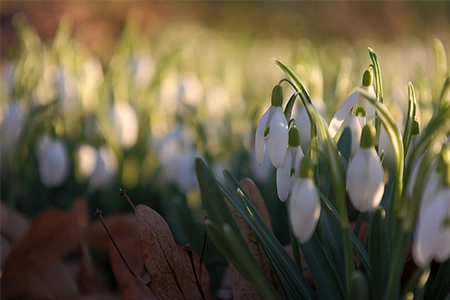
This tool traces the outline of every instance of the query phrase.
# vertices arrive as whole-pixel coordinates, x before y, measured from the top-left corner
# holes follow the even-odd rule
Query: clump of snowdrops
[[[229,171],[223,171],[227,184],[223,185],[214,178],[201,158],[196,161],[197,176],[209,216],[205,224],[208,233],[221,251],[253,286],[263,299],[274,299],[283,297],[257,272],[261,271],[255,261],[248,258],[248,249],[225,203],[230,202],[241,214],[255,234],[271,263],[287,299],[363,299],[443,299],[449,296],[450,274],[450,103],[449,93],[450,83],[448,75],[434,101],[434,113],[427,125],[419,123],[419,108],[413,83],[407,83],[408,95],[405,122],[401,131],[384,103],[382,78],[378,59],[374,51],[369,48],[371,63],[363,74],[362,83],[339,107],[329,123],[322,116],[298,75],[281,61],[274,59],[274,63],[284,71],[285,75],[273,89],[270,106],[260,119],[255,134],[256,159],[261,164],[268,160],[276,169],[277,198],[264,200],[286,202],[294,260],[290,257],[263,221],[257,210]],[[313,279],[315,290],[306,282],[302,268],[301,255],[305,258]],[[301,119],[291,117],[295,105],[306,112]],[[370,228],[362,241],[357,238],[360,228],[365,223]],[[299,128],[309,128],[310,135],[303,141]],[[284,98],[283,89],[293,92]],[[413,264],[413,271],[405,266]]]

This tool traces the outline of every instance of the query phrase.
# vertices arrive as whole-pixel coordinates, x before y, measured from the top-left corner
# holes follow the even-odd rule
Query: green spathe
[[[282,106],[283,96],[282,91],[282,87],[281,85],[277,85],[273,88],[272,92],[272,96],[271,101],[272,106]]]
[[[363,127],[363,128],[361,136],[360,145],[361,148],[369,148],[375,146],[376,142],[376,130],[374,126],[370,124],[368,124]]]

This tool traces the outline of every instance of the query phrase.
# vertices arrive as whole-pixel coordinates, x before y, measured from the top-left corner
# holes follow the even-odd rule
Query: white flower
[[[353,134],[353,130],[359,131],[368,122],[366,121],[375,115],[375,109],[362,95],[357,92],[354,92],[341,104],[332,118],[329,125],[329,132],[334,138],[341,129],[345,128],[347,126],[343,126],[344,122],[350,117],[357,118],[354,120],[350,120],[350,128],[352,131],[352,137],[357,133]],[[364,89],[375,97],[375,92],[372,83],[372,75],[370,71],[366,70],[363,77],[363,83],[361,88]],[[356,140],[352,139],[352,149],[358,146],[360,137]],[[354,154],[353,150],[351,154]],[[360,128],[358,129],[358,124]]]
[[[256,149],[253,149],[253,150],[250,157],[251,163],[252,177],[257,181],[260,183],[266,183],[269,179],[273,171],[273,166],[272,166],[270,161],[269,152],[265,150],[264,157],[264,161],[262,165],[260,165],[258,161],[256,159]],[[268,147],[267,143],[268,143],[266,139],[265,143],[265,147]]]
[[[376,134],[375,129],[372,125],[366,125],[363,130],[361,143],[361,147],[355,154],[348,165],[347,176],[347,187],[351,203],[359,212],[373,211],[381,202],[384,191],[384,172],[378,156],[373,146]]]
[[[43,138],[43,139],[38,140],[37,150],[38,154],[38,163],[39,173],[42,183],[48,188],[52,188],[60,186],[66,181],[69,175],[70,165],[68,151],[65,145],[58,139]]]
[[[282,97],[282,93],[281,86],[277,85],[273,90],[272,95],[272,104],[266,112],[264,113],[259,122],[256,130],[255,141],[255,146],[256,158],[259,164],[262,165],[264,161],[265,144],[264,141],[266,137],[268,140],[268,147],[270,159],[274,167],[278,168],[282,165],[286,151],[286,149],[288,142],[288,127],[286,118],[281,107]]]
[[[292,127],[289,131],[289,145],[286,150],[286,154],[281,167],[277,169],[276,173],[277,193],[279,198],[283,203],[287,199],[292,188],[294,183],[294,179],[299,176],[299,168],[300,162],[304,155],[302,150],[300,146],[300,138],[299,129],[296,127]]]
[[[420,266],[423,266],[429,263],[433,259],[439,262],[445,262],[450,256],[450,187],[442,187],[436,197],[425,209],[418,221],[414,237],[412,252],[415,263]]]
[[[135,111],[128,102],[118,102],[113,105],[112,111],[112,116],[116,131],[119,137],[120,144],[126,149],[131,148],[136,143],[138,136],[139,127],[139,123],[137,115]]]
[[[117,172],[118,166],[117,158],[115,154],[109,147],[105,146],[101,146],[98,151],[97,159],[94,172],[91,177],[91,183],[93,186],[104,190],[105,189],[109,188],[110,185],[115,177]]]
[[[79,147],[77,152],[78,166],[78,170],[80,174],[83,178],[90,178],[93,173],[95,169],[97,159],[98,155],[97,150],[93,147],[87,144],[84,144]]]
[[[315,230],[318,220],[319,220],[321,207],[320,206],[319,194],[314,182],[311,162],[307,157],[303,157],[301,165],[300,178],[296,178],[288,204],[289,206],[289,216],[293,233],[300,243],[304,243],[308,242]]]

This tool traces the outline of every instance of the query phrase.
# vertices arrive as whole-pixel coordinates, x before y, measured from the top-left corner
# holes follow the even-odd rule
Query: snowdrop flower
[[[77,153],[78,166],[78,170],[80,174],[83,178],[90,178],[93,173],[95,170],[96,163],[98,158],[98,154],[97,150],[93,147],[87,144],[83,144],[78,148]]]
[[[288,128],[287,121],[282,108],[282,88],[280,85],[276,85],[272,92],[272,104],[266,112],[264,113],[259,122],[256,130],[255,141],[255,146],[256,158],[259,164],[262,165],[264,161],[265,144],[264,142],[267,137],[268,141],[268,147],[270,159],[274,167],[278,168],[282,165],[288,142]]]
[[[300,146],[300,130],[296,127],[292,127],[289,131],[289,144],[286,150],[286,154],[281,167],[277,169],[276,173],[277,193],[279,198],[283,203],[287,199],[293,185],[294,181],[299,175],[299,168],[300,162],[304,155],[302,150]]]
[[[265,150],[264,157],[264,161],[262,165],[260,165],[256,159],[256,149],[253,149],[253,150],[250,157],[251,164],[252,176],[254,179],[260,183],[267,183],[271,176],[273,171],[273,166],[272,166],[270,161],[269,152]],[[265,147],[268,147],[267,143],[268,143],[266,139],[265,143]]]
[[[375,115],[375,108],[361,95],[357,92],[354,92],[339,106],[329,125],[329,132],[334,138],[341,128],[350,127],[352,135],[352,156],[358,147],[360,139],[360,135],[359,134],[369,118]],[[366,70],[363,76],[362,88],[364,89],[375,97],[375,92],[372,83],[373,79],[372,74],[369,70]],[[355,140],[353,137],[358,137]]]
[[[299,241],[300,243],[304,243],[308,242],[315,230],[318,220],[319,220],[321,207],[320,205],[319,194],[314,182],[313,166],[311,160],[307,157],[303,157],[300,166],[300,177],[295,180],[292,190],[292,193],[288,202],[289,208],[289,216],[293,232],[295,236]]]
[[[137,140],[139,128],[139,124],[137,115],[135,111],[128,102],[116,102],[112,109],[112,116],[114,124],[116,128],[116,132],[118,133],[119,137],[120,144],[126,149],[133,147]]]
[[[91,176],[91,184],[95,187],[104,190],[108,188],[112,182],[115,177],[117,172],[118,166],[117,158],[115,154],[109,147],[105,146],[101,146],[98,150],[97,159],[95,166],[94,172]]]
[[[373,211],[381,202],[384,191],[384,172],[378,156],[373,146],[374,146],[376,138],[376,131],[373,125],[368,124],[363,129],[360,146],[360,149],[355,153],[348,166],[347,175],[347,187],[351,203],[359,212]]]
[[[61,186],[67,179],[69,175],[70,165],[68,150],[61,140],[50,138],[47,134],[38,139],[37,143],[38,165],[39,173],[42,183],[48,188],[53,188]]]
[[[131,63],[131,67],[134,79],[136,86],[140,89],[144,89],[150,84],[153,79],[155,72],[156,67],[154,59],[149,55],[145,53],[139,53],[134,56]]]

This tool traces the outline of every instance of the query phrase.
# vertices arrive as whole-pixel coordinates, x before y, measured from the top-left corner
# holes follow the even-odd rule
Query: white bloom
[[[252,177],[257,181],[261,183],[266,183],[269,179],[273,171],[273,166],[272,166],[270,161],[269,152],[265,150],[263,163],[261,166],[259,163],[256,159],[256,149],[253,149],[250,159],[251,161]],[[265,143],[265,147],[268,147],[267,143],[268,143],[266,139]]]
[[[446,188],[441,188],[435,199],[427,206],[418,221],[414,237],[412,252],[415,263],[420,266],[423,266],[427,264],[433,259],[439,262],[445,262],[450,256],[450,226],[449,222],[450,218],[450,187],[444,187]]]
[[[131,63],[131,67],[134,79],[136,86],[140,89],[144,89],[150,84],[153,79],[155,72],[156,66],[153,58],[149,55],[145,53],[140,53],[135,55]]]
[[[306,243],[311,237],[314,232],[320,216],[320,207],[319,194],[312,178],[302,178],[294,180],[295,182],[289,202],[289,216],[293,232],[296,238],[302,243]]]
[[[287,199],[292,188],[294,183],[294,179],[299,176],[299,167],[301,159],[304,157],[303,151],[299,145],[300,141],[299,129],[296,127],[292,127],[289,132],[289,145],[286,150],[286,154],[281,167],[277,169],[276,173],[277,193],[279,198],[283,203]]]
[[[274,167],[278,168],[282,165],[286,151],[286,148],[288,144],[288,127],[286,118],[281,107],[282,95],[281,86],[276,86],[272,94],[272,104],[266,112],[264,113],[259,122],[256,130],[255,141],[256,158],[259,164],[262,165],[264,161],[265,144],[264,142],[266,137],[268,140],[268,147],[270,159]],[[268,129],[268,135],[266,135]]]
[[[97,150],[93,147],[87,144],[82,144],[79,148],[77,152],[78,163],[78,167],[80,174],[83,178],[88,178],[92,175],[95,170],[95,168],[98,156]]]
[[[39,173],[42,183],[48,188],[52,188],[60,186],[66,181],[69,175],[70,165],[69,157],[67,148],[60,140],[54,139],[42,139],[38,141],[37,149]]]
[[[375,109],[362,95],[357,92],[354,92],[341,104],[332,118],[329,125],[329,133],[334,137],[346,127],[349,126],[352,131],[352,156],[358,146],[360,140],[360,136],[356,136],[357,132],[363,128],[367,123],[367,120],[374,116],[375,116]],[[372,83],[372,76],[370,71],[365,71],[363,78],[363,84],[360,88],[364,89],[374,97],[376,96]],[[353,120],[346,120],[349,118],[356,118]],[[344,124],[345,121],[349,122],[351,124]],[[354,135],[357,139],[353,139]]]
[[[355,208],[361,212],[372,211],[380,204],[384,191],[384,172],[378,156],[375,150],[372,146],[375,140],[375,127],[371,126],[365,126],[361,143],[361,147],[355,154],[348,165],[347,176],[347,187],[351,203]]]
[[[135,111],[129,103],[123,102],[118,102],[113,105],[112,111],[112,116],[116,131],[119,137],[120,144],[126,149],[131,148],[136,143],[138,135],[139,127],[139,123],[137,115]]]
[[[105,146],[101,146],[98,151],[97,159],[94,171],[91,177],[91,184],[96,187],[102,189],[107,189],[110,185],[115,177],[117,172],[118,166],[117,158],[115,154],[109,147]]]

